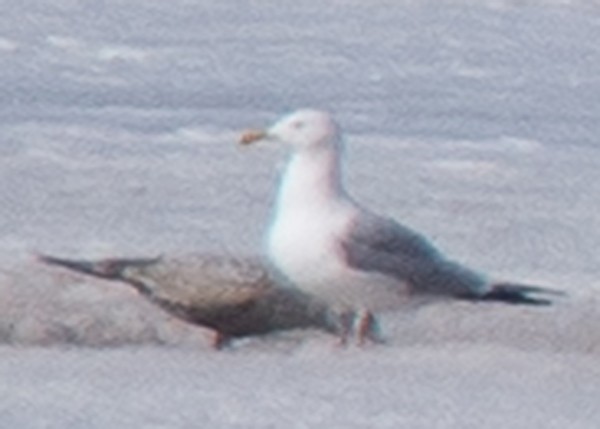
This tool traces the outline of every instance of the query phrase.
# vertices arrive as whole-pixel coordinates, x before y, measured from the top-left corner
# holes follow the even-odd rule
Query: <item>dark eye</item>
[[[292,123],[292,127],[297,130],[302,129],[304,127],[305,123],[301,121],[296,121]]]

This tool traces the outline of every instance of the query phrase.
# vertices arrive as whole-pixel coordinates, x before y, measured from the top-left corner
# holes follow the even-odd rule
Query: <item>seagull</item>
[[[276,331],[303,328],[314,328],[338,335],[342,324],[326,305],[300,291],[279,287],[261,261],[251,258],[234,257],[208,254],[194,254],[168,258],[159,257],[155,258],[107,259],[94,261],[65,259],[41,254],[36,256],[41,262],[62,267],[99,278],[125,283],[131,286],[152,303],[173,316],[190,323],[212,329],[216,334],[212,345],[216,349],[224,349],[235,338],[266,334]]]
[[[275,269],[292,285],[325,302],[341,314],[351,314],[351,326],[344,328],[357,336],[359,343],[369,340],[380,341],[375,312],[401,309],[406,305],[422,299],[445,298],[479,301],[498,301],[515,304],[547,305],[552,302],[534,294],[554,291],[534,286],[492,281],[486,276],[448,258],[421,234],[393,220],[366,209],[347,193],[342,182],[341,159],[343,144],[339,126],[328,112],[304,108],[284,116],[268,129],[248,130],[241,135],[240,143],[246,145],[261,141],[279,142],[291,147],[291,155],[282,175],[274,210],[274,217],[267,233],[267,254]]]

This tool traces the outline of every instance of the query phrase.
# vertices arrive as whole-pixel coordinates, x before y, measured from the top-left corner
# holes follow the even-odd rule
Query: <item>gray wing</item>
[[[245,258],[238,258],[199,254],[192,254],[175,257],[161,259],[159,263],[143,266],[128,266],[122,273],[122,278],[135,286],[140,285],[137,289],[143,294],[158,301],[175,302],[182,306],[206,309],[227,305],[232,307],[245,304],[263,296],[266,290],[273,286],[263,266],[256,260]]]
[[[356,219],[341,242],[348,264],[359,270],[379,272],[407,283],[412,293],[426,293],[438,295],[477,296],[485,293],[487,282],[481,275],[457,263],[448,260],[422,235],[390,219],[367,213],[363,213]]]

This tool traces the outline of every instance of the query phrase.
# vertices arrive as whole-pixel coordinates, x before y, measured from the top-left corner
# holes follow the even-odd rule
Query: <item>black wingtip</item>
[[[76,260],[66,259],[38,253],[35,256],[38,261],[46,264],[59,266],[81,273],[109,280],[121,279],[123,270],[129,266],[141,266],[152,265],[161,259],[161,257],[153,258],[127,259],[105,259],[97,261]]]
[[[548,296],[565,296],[564,292],[556,290],[534,286],[505,283],[499,283],[492,286],[491,290],[477,299],[481,301],[492,301],[501,302],[518,305],[525,305],[548,306],[554,303]]]
[[[60,266],[76,272],[107,279],[112,279],[116,278],[117,274],[113,268],[109,264],[104,261],[100,262],[93,262],[89,261],[65,259],[43,254],[37,254],[36,257],[37,261],[50,265]]]

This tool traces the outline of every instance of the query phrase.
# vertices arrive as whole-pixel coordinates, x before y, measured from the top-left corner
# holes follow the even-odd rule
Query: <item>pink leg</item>
[[[360,313],[356,320],[356,330],[358,345],[363,347],[367,342],[378,343],[382,343],[383,341],[381,337],[377,320],[371,312],[367,310]]]
[[[232,338],[223,333],[216,331],[214,339],[212,345],[215,350],[222,350],[227,347],[230,343]]]

